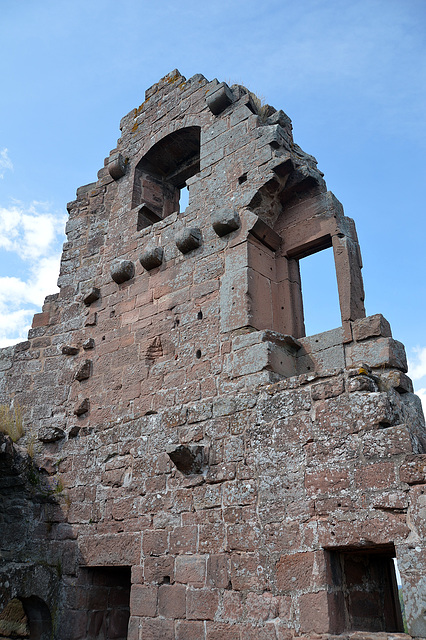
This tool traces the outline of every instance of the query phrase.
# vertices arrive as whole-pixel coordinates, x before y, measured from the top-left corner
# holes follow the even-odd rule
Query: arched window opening
[[[158,142],[145,154],[136,167],[132,199],[132,208],[139,207],[137,225],[139,230],[159,220],[163,219],[172,213],[184,210],[184,201],[180,202],[183,197],[182,191],[187,191],[186,181],[200,171],[200,126],[184,128],[170,134]]]

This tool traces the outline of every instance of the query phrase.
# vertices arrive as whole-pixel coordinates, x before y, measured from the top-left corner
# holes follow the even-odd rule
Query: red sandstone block
[[[300,631],[303,633],[328,633],[330,624],[329,623],[328,599],[326,591],[320,591],[316,593],[310,593],[299,596],[300,618]]]
[[[132,616],[139,616],[152,617],[156,616],[157,610],[157,604],[158,588],[154,586],[137,585],[133,585],[131,589],[130,600],[130,612]]]
[[[143,533],[142,547],[144,555],[158,556],[162,555],[166,553],[168,549],[168,531],[161,529],[163,530],[145,530]]]
[[[277,617],[279,608],[279,601],[278,597],[274,597],[269,591],[261,594],[250,592],[247,595],[245,606],[246,606],[246,611],[247,619],[257,622],[261,621],[265,622]]]
[[[178,621],[176,624],[176,640],[205,640],[204,623],[196,621]]]
[[[127,635],[127,640],[139,640],[139,627],[140,621],[139,617],[137,617],[131,616],[129,620]]]
[[[264,563],[265,559],[261,559],[257,554],[240,553],[242,554],[231,554],[231,580],[232,588],[236,590],[257,589],[262,590],[266,588],[267,584],[267,580],[265,574]]]
[[[158,611],[159,615],[168,618],[176,619],[177,618],[185,618],[186,608],[186,587],[183,585],[163,585],[159,587],[158,594]]]
[[[207,622],[206,629],[206,640],[243,640],[244,636],[241,636],[240,629],[240,625],[230,625],[222,623]]]
[[[227,526],[227,546],[228,550],[249,551],[255,551],[258,547],[260,540],[260,531],[255,523],[245,523],[243,524],[235,524]]]
[[[157,618],[155,619],[144,619],[141,623],[141,633],[140,637],[144,640],[174,640],[175,637],[174,632],[174,622],[171,620],[165,620]]]
[[[381,489],[388,488],[395,485],[396,481],[396,470],[394,464],[390,462],[379,463],[366,465],[355,472],[355,485],[363,490],[374,489]]]
[[[212,523],[199,526],[199,553],[219,553],[225,550],[225,527],[220,523]]]
[[[246,624],[241,629],[241,635],[244,640],[276,640],[277,638],[275,626],[270,623],[263,626],[254,626]]]
[[[243,608],[242,597],[241,593],[234,591],[228,590],[224,590],[222,596],[222,605],[220,615],[220,619],[225,622],[230,623],[235,623],[241,621],[243,614]]]
[[[305,486],[308,493],[313,494],[335,493],[340,491],[349,487],[349,475],[347,469],[335,469],[329,468],[324,470],[318,471],[307,470],[305,474]]]
[[[208,557],[207,564],[207,576],[206,583],[211,586],[218,588],[224,588],[228,587],[229,581],[229,560],[227,555],[221,554],[213,554]]]
[[[316,401],[338,396],[344,392],[344,380],[343,376],[338,376],[340,377],[333,378],[329,380],[320,382],[312,385],[311,389],[312,399]]]
[[[182,527],[176,527],[170,534],[170,553],[174,554],[194,552],[197,547],[197,526],[186,526]]]
[[[426,454],[415,454],[406,456],[405,460],[400,469],[400,480],[409,484],[419,484],[426,483]]]
[[[219,600],[218,592],[212,589],[189,589],[187,592],[187,619],[204,620],[213,620],[217,611]]]
[[[36,328],[46,326],[49,324],[50,314],[47,312],[43,312],[34,315],[32,323],[32,328]]]
[[[161,557],[147,557],[144,561],[144,580],[148,583],[162,583],[166,577],[172,582],[174,579],[174,556],[163,556]]]
[[[294,592],[303,589],[323,586],[326,582],[326,573],[324,552],[320,551],[316,552],[305,552],[282,556],[276,566],[276,581],[277,587],[281,592],[286,593]]]
[[[190,555],[186,555],[184,556],[177,556],[175,564],[175,578],[176,582],[184,583],[196,587],[203,587],[206,579],[206,556]]]

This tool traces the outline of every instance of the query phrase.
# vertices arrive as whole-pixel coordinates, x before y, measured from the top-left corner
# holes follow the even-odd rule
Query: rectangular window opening
[[[182,213],[185,211],[189,203],[189,189],[187,185],[186,185],[180,189],[179,206],[179,212]]]
[[[400,633],[404,631],[404,627],[394,562],[395,550],[393,545],[384,545],[361,550],[353,549],[328,550],[328,561],[330,580],[329,588],[331,629],[332,633],[340,633],[348,631],[393,632]]]
[[[309,336],[342,326],[336,275],[332,248],[327,248],[307,256],[299,260],[305,329],[305,335]]]

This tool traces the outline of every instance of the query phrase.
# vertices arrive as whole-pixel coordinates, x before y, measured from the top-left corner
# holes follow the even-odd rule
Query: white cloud
[[[63,232],[66,216],[55,215],[48,210],[48,206],[44,203],[33,202],[30,206],[25,207],[19,202],[8,208],[0,207],[0,250],[14,254],[13,258],[18,260],[20,276],[0,276],[0,347],[7,346],[25,340],[34,314],[40,311],[45,297],[57,291],[56,281],[58,277]]]
[[[23,260],[35,260],[44,255],[48,254],[58,235],[63,232],[66,218],[50,213],[46,203],[34,202],[26,208],[21,203],[17,203],[13,206],[8,208],[0,207],[0,247],[7,251],[15,252]]]
[[[4,179],[4,171],[8,169],[13,171],[13,164],[8,155],[8,150],[7,148],[3,148],[0,152],[0,179]]]
[[[419,380],[426,376],[426,347],[418,347],[413,349],[414,357],[409,359],[409,373],[410,377],[414,380]]]

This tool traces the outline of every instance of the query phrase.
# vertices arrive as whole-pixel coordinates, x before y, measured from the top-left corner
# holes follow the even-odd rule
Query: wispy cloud
[[[26,339],[27,332],[31,324],[32,316],[39,311],[46,296],[57,291],[56,283],[59,271],[59,265],[65,216],[52,214],[46,203],[33,202],[27,208],[19,202],[8,208],[0,206],[0,251],[8,252],[19,264],[19,276],[0,276],[0,346],[7,346]]]
[[[409,358],[409,373],[410,377],[414,380],[419,380],[424,377],[426,377],[426,347],[418,347],[413,349],[414,354],[414,358]]]
[[[0,179],[3,179],[4,177],[5,170],[13,170],[13,164],[11,160],[8,155],[8,150],[7,148],[3,148],[0,152]]]

